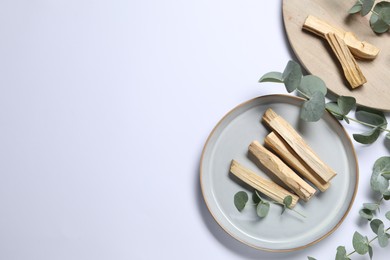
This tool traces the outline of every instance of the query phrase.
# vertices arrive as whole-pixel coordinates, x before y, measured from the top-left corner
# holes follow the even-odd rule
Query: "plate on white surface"
[[[256,98],[239,105],[222,118],[212,131],[206,142],[202,155],[200,169],[200,181],[204,199],[209,210],[216,221],[225,231],[238,240],[254,248],[270,251],[291,251],[301,249],[316,243],[331,234],[342,222],[348,213],[353,203],[358,185],[358,166],[354,148],[348,135],[338,121],[326,112],[319,122],[311,123],[305,122],[299,119],[299,108],[303,101],[299,98],[285,95],[270,95]],[[231,160],[235,160],[264,177],[269,177],[248,158],[248,146],[254,139],[263,144],[264,137],[270,132],[261,122],[261,117],[267,108],[271,108],[277,113],[283,117],[300,133],[321,159],[337,172],[337,176],[331,180],[331,187],[323,193],[319,192],[307,203],[300,200],[295,209],[304,214],[305,218],[289,210],[281,215],[282,208],[278,205],[271,204],[270,214],[263,219],[258,218],[250,198],[244,210],[240,212],[235,208],[233,198],[235,193],[244,189],[251,196],[253,189],[236,179],[229,171]]]

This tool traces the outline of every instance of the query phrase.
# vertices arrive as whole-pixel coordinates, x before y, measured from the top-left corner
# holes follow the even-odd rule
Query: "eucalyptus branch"
[[[390,2],[385,1],[381,1],[375,4],[375,0],[359,0],[348,10],[349,14],[355,14],[360,13],[360,15],[365,16],[371,13],[369,21],[371,29],[376,33],[380,34],[389,31],[390,25]]]
[[[260,78],[259,82],[268,82],[283,83],[289,93],[296,91],[298,95],[302,96],[306,99],[301,106],[300,117],[306,121],[312,122],[320,120],[326,110],[335,116],[339,120],[344,120],[348,123],[352,121],[371,128],[369,131],[359,134],[353,134],[353,138],[358,142],[364,144],[370,144],[376,141],[379,137],[381,132],[387,132],[386,137],[390,139],[390,129],[387,129],[387,121],[382,111],[360,107],[356,107],[356,100],[354,97],[340,96],[336,101],[325,103],[325,97],[327,93],[327,88],[323,80],[316,76],[312,75],[303,75],[302,70],[299,64],[293,61],[289,61],[283,72],[270,72],[265,74]],[[349,112],[355,109],[355,118],[348,116]]]
[[[338,116],[344,117],[351,121],[353,121],[362,125],[367,126],[373,128],[378,128],[383,131],[389,132],[390,134],[390,129],[388,129],[382,126],[379,126],[364,122],[359,120],[342,114],[331,110],[329,109],[325,109],[328,111],[333,114],[337,115]]]

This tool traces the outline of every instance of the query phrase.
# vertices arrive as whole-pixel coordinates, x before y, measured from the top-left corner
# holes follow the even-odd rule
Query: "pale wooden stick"
[[[273,132],[272,132],[266,136],[264,141],[266,146],[272,150],[282,159],[293,169],[297,171],[301,176],[305,178],[318,188],[322,192],[326,191],[330,187],[330,183],[327,183],[320,179],[318,175],[307,166],[299,157],[288,145],[283,139]]]
[[[317,173],[320,178],[325,182],[329,182],[335,175],[336,177],[336,172],[323,162],[318,156],[304,140],[289,123],[271,109],[270,108],[266,110],[263,116],[263,121],[278,134],[283,138],[283,139],[292,149],[313,171]]]
[[[347,32],[340,28],[334,26],[314,16],[309,15],[306,19],[303,25],[303,29],[307,30],[323,38],[325,38],[326,33],[334,33],[344,41],[350,50],[353,55],[357,58],[370,60],[375,59],[378,54],[380,50],[375,46],[367,42],[359,40],[353,32]]]
[[[356,61],[350,51],[346,45],[343,40],[334,33],[330,32],[325,35],[325,37],[332,49],[340,63],[344,72],[345,77],[351,86],[352,88],[356,88],[362,85],[367,82],[367,81],[360,69]]]
[[[272,181],[266,179],[258,175],[252,171],[246,168],[233,159],[231,163],[230,172],[241,180],[268,197],[277,202],[283,204],[284,197],[291,196],[292,198],[292,202],[289,208],[293,208],[297,203],[299,199],[296,195],[291,193]]]
[[[249,147],[249,151],[255,156],[258,161],[278,178],[284,183],[302,199],[307,202],[316,192],[315,189],[302,179],[292,170],[278,157],[264,147],[257,141],[253,141]]]

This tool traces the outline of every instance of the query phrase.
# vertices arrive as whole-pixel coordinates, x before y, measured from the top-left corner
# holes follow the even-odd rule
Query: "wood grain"
[[[230,170],[230,172],[241,180],[260,192],[265,195],[279,203],[283,203],[284,198],[288,196],[292,196],[292,202],[290,206],[292,208],[295,206],[299,199],[297,195],[291,193],[272,181],[266,179],[258,175],[254,172],[243,166],[235,160],[232,160]]]
[[[301,178],[290,168],[277,156],[268,150],[264,147],[257,141],[253,141],[249,146],[249,150],[259,162],[285,184],[304,201],[308,201],[316,192],[316,190]]]
[[[262,119],[270,128],[283,138],[283,139],[291,148],[312,170],[317,173],[320,178],[325,182],[329,182],[332,178],[336,176],[336,172],[323,162],[299,134],[286,120],[269,108],[264,114]]]
[[[322,192],[326,191],[330,187],[330,183],[325,182],[321,180],[317,174],[307,166],[283,139],[275,133],[272,132],[265,137],[265,146],[270,149],[276,154],[288,165],[297,172],[304,178],[311,182],[315,186]]]
[[[387,111],[390,111],[390,90],[387,83],[390,82],[390,32],[378,36],[371,29],[368,22],[369,14],[366,18],[359,15],[348,16],[348,11],[356,1],[352,0],[283,0],[283,13],[284,23],[288,39],[292,48],[300,61],[309,73],[321,77],[325,82],[329,90],[337,95],[352,96],[356,98],[358,104]],[[362,87],[354,89],[350,88],[345,80],[342,72],[340,72],[339,65],[327,44],[322,38],[314,36],[312,33],[302,30],[302,26],[308,15],[313,15],[347,31],[354,32],[360,40],[369,42],[381,50],[375,60],[371,61],[358,61],[360,67],[368,82]]]

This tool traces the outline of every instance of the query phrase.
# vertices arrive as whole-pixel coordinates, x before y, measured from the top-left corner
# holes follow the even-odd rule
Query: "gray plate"
[[[202,156],[200,170],[200,179],[203,195],[208,208],[215,219],[222,228],[235,238],[250,246],[263,250],[274,251],[290,251],[300,249],[315,243],[331,234],[341,223],[351,208],[357,190],[358,180],[358,169],[357,160],[353,146],[349,137],[338,121],[326,112],[320,121],[313,123],[309,123],[299,120],[299,108],[302,103],[301,99],[292,96],[280,95],[271,95],[256,98],[248,101],[238,106],[228,113],[214,128],[205,145]],[[241,213],[234,207],[233,198],[235,193],[242,190],[252,193],[252,189],[236,180],[229,172],[230,162],[234,159],[263,176],[268,178],[247,156],[248,145],[254,140],[262,142],[269,131],[260,121],[263,114],[267,108],[271,108],[287,120],[304,138],[325,163],[329,164],[338,174],[331,182],[331,187],[323,193],[318,193],[307,203],[300,201],[295,208],[306,216],[306,219],[289,210],[281,215],[282,208],[277,205],[272,205],[268,216],[262,220],[256,216],[254,206],[248,204]]]

